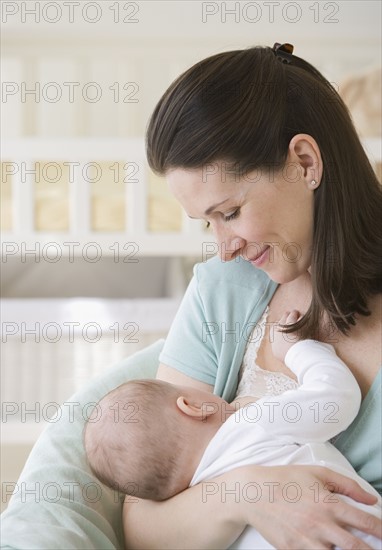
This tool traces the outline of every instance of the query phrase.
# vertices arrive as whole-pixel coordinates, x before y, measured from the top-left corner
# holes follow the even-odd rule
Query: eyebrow
[[[204,215],[208,215],[214,210],[223,204],[227,202],[230,198],[228,198],[210,207],[205,211]]]

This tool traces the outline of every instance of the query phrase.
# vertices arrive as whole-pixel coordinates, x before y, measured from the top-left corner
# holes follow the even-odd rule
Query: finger
[[[373,547],[369,546],[365,540],[364,541],[362,533],[357,533],[357,531],[348,531],[340,527],[332,527],[329,541],[334,547],[346,550],[373,550]]]
[[[328,490],[334,493],[342,494],[349,497],[358,502],[370,505],[374,504],[378,501],[377,497],[364,489],[354,480],[339,473],[335,473],[335,482],[333,478],[333,472],[328,469],[325,483]]]
[[[356,507],[353,499],[342,495],[341,502],[332,506],[332,513],[342,525],[346,526],[349,530],[351,528],[356,529],[361,533],[356,536],[363,536],[363,534],[371,535],[378,539],[382,539],[382,525],[380,509],[376,508],[377,507],[359,503]],[[331,503],[329,495],[324,502]],[[341,546],[341,548],[347,548],[347,546]],[[353,548],[351,545],[349,548]]]
[[[286,322],[286,320],[290,313],[290,311],[286,311],[282,316],[279,321],[279,324],[285,324]]]
[[[292,310],[287,316],[286,320],[286,324],[293,324],[298,321],[299,313],[297,310]]]
[[[362,533],[370,535],[378,539],[382,539],[382,523],[381,519],[376,516],[371,514],[366,511],[356,508],[351,504],[342,511],[339,519],[345,524],[352,527],[356,529]]]
[[[326,543],[332,548],[347,550],[372,550],[379,547],[377,540],[373,535],[367,534],[365,530],[357,528],[357,524],[363,521],[358,516],[359,510],[351,505],[347,505],[344,501],[332,507],[330,514],[330,521],[321,522],[315,525],[310,530],[310,535],[314,541],[316,538]]]

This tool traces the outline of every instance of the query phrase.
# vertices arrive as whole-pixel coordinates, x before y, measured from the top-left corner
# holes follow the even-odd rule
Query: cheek
[[[274,230],[275,225],[273,211],[271,206],[264,204],[257,204],[257,206],[251,205],[247,208],[243,207],[241,216],[238,218],[236,227],[242,237],[249,241],[254,241],[258,242],[266,240]]]
[[[237,220],[236,230],[249,242],[279,242],[281,246],[288,242],[297,242],[304,248],[310,243],[313,226],[313,195],[308,195],[299,187],[293,189],[283,190],[272,188],[260,194],[246,206],[242,207],[242,216]]]
[[[295,240],[300,243],[303,248],[310,246],[312,240],[313,230],[313,201],[310,203],[306,203],[303,208],[296,212],[294,216],[294,220]]]
[[[273,211],[274,229],[284,241],[291,241],[299,243],[303,246],[310,242],[313,228],[313,196],[300,196],[297,193],[293,198],[290,194],[282,204],[278,204],[278,208]]]

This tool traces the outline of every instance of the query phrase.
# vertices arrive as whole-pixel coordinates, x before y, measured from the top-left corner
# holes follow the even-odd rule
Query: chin
[[[284,284],[289,283],[295,280],[305,273],[306,273],[306,269],[302,269],[301,266],[297,266],[296,264],[290,264],[289,268],[283,267],[285,268],[278,268],[274,266],[263,270],[268,275],[270,279],[279,284]]]

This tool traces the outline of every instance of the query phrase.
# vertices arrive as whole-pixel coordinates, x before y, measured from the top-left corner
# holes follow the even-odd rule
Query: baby
[[[274,397],[267,396],[254,402],[252,397],[238,399],[229,404],[218,396],[187,386],[178,386],[157,380],[135,380],[123,384],[105,396],[100,402],[87,423],[84,434],[84,442],[90,467],[99,480],[108,486],[124,493],[153,500],[165,500],[192,485],[217,476],[233,468],[246,465],[320,464],[353,478],[364,488],[378,497],[378,504],[372,507],[353,502],[357,506],[380,516],[381,500],[377,492],[356,474],[349,462],[327,441],[346,429],[356,416],[361,402],[361,394],[357,382],[345,364],[339,359],[331,345],[311,340],[303,340],[292,345],[285,340],[281,332],[275,331],[273,351],[297,377],[299,387]],[[234,544],[233,548],[272,548],[255,529],[248,526]],[[358,533],[372,548],[380,548],[380,542],[373,537]],[[297,321],[297,311],[282,318],[280,323],[286,324]]]

